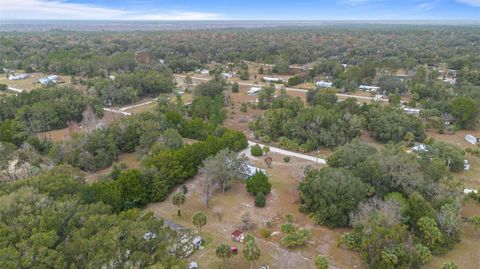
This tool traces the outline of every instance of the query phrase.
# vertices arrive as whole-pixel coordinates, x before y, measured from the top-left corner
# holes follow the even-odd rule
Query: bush
[[[236,81],[232,86],[232,88],[231,88],[233,93],[238,93],[239,91],[239,85]]]
[[[271,235],[271,233],[269,229],[267,228],[263,228],[261,231],[262,236],[265,238],[269,238]]]
[[[328,269],[329,267],[329,262],[327,257],[325,256],[317,256],[313,258],[314,263],[317,269]]]
[[[283,159],[283,160],[285,163],[289,163],[291,159],[289,156],[285,156]]]
[[[249,178],[246,183],[246,190],[254,195],[256,195],[259,193],[263,193],[264,195],[270,192],[271,188],[271,184],[269,181],[268,176],[264,173],[260,171],[257,171],[254,175]]]
[[[288,86],[295,86],[300,84],[304,81],[303,80],[301,77],[295,76],[296,77],[289,78],[288,81]]]
[[[265,206],[266,202],[265,195],[261,192],[260,192],[256,195],[255,200],[255,202],[254,203],[256,207],[260,207],[261,208]]]
[[[245,111],[246,113],[248,108],[247,105],[245,103],[241,103],[240,110],[240,111],[245,113]]]
[[[263,151],[260,145],[257,144],[251,147],[251,155],[257,157],[261,156],[263,155]]]
[[[288,222],[281,224],[280,228],[283,233],[289,234],[295,231],[295,227],[292,223]]]
[[[187,194],[188,190],[187,186],[184,184],[181,186],[181,191],[183,194]]]

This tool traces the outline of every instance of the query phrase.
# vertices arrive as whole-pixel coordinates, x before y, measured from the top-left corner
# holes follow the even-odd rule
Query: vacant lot
[[[241,253],[242,245],[231,241],[230,234],[233,230],[237,229],[243,212],[249,212],[256,225],[254,229],[250,231],[256,238],[257,244],[263,253],[257,265],[268,264],[275,268],[313,268],[311,257],[321,254],[329,256],[332,264],[339,268],[363,268],[363,264],[357,254],[337,247],[337,239],[344,230],[338,229],[328,229],[315,224],[306,216],[298,212],[298,199],[297,184],[302,178],[304,168],[312,163],[293,158],[291,162],[287,164],[282,161],[283,156],[275,154],[269,154],[273,159],[273,168],[267,169],[272,185],[272,191],[267,197],[267,205],[263,208],[257,208],[253,206],[254,197],[246,191],[243,183],[239,180],[226,193],[216,192],[212,200],[210,208],[206,208],[201,198],[200,174],[187,182],[188,191],[186,203],[182,207],[183,216],[179,218],[176,214],[177,208],[171,204],[171,197],[163,202],[150,204],[146,209],[154,212],[157,216],[169,219],[195,230],[191,222],[191,216],[196,211],[204,211],[208,217],[208,225],[202,229],[202,234],[207,240],[207,245],[205,249],[199,251],[188,259],[198,261],[202,268],[215,268],[222,263],[215,255],[215,249],[218,244],[225,243],[238,246],[240,254],[228,261],[228,268],[248,268],[248,264]],[[278,224],[285,213],[293,213],[296,223],[301,227],[306,227],[312,230],[312,238],[305,247],[289,250],[280,246],[279,241],[282,235],[278,234],[279,230]],[[271,222],[270,231],[276,234],[266,240],[260,234],[260,230],[266,222]],[[251,162],[258,167],[266,168],[262,158],[252,158]]]

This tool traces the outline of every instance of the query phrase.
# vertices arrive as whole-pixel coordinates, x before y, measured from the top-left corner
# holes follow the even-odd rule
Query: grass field
[[[26,79],[18,80],[8,80],[5,74],[0,77],[0,83],[8,85],[8,86],[22,90],[29,91],[35,89],[41,88],[43,86],[38,81],[40,78],[48,76],[47,74],[39,73],[32,73],[32,77]],[[69,85],[70,83],[70,76],[60,76],[64,83],[60,83],[59,85]]]

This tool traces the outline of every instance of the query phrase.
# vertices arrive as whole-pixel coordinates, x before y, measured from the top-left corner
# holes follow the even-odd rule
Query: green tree
[[[201,231],[201,228],[207,224],[207,217],[203,212],[199,211],[196,211],[192,216],[192,222],[194,226],[196,226],[199,231]]]
[[[239,84],[236,82],[234,82],[232,86],[232,88],[231,88],[233,93],[238,93],[239,91]]]
[[[232,255],[231,246],[226,244],[221,244],[217,247],[216,252],[216,256],[223,261],[223,267],[227,266],[226,265],[226,259],[230,258]]]
[[[260,208],[264,207],[266,203],[266,199],[264,194],[261,192],[260,192],[256,194],[254,203],[256,207],[260,207]]]
[[[252,156],[258,157],[263,155],[263,151],[260,145],[258,144],[255,145],[251,147],[251,152]]]
[[[318,269],[328,269],[329,267],[329,262],[327,257],[326,256],[322,256],[318,255],[320,256],[315,256],[313,259],[315,266]]]
[[[330,167],[319,170],[313,169],[306,171],[304,181],[300,183],[299,187],[302,211],[311,213],[314,220],[318,223],[333,227],[340,226],[346,226],[349,222],[349,214],[354,211],[359,203],[365,200],[370,190],[370,186],[364,183],[358,178],[354,176],[348,170],[341,168],[332,168]]]
[[[176,191],[172,196],[172,201],[173,205],[177,206],[178,208],[177,212],[177,216],[181,217],[181,211],[180,207],[185,203],[186,197],[184,193],[179,191]]]
[[[305,245],[307,242],[311,237],[311,233],[309,230],[305,229],[299,229],[299,230],[289,233],[281,239],[281,244],[286,247],[288,248],[292,248]]]
[[[203,162],[203,166],[201,170],[204,176],[212,180],[214,185],[219,187],[224,192],[230,188],[232,180],[244,178],[246,171],[247,167],[246,160],[247,160],[245,156],[240,156],[235,152],[228,149],[223,149],[214,156],[209,157]]]
[[[423,217],[418,220],[417,225],[418,228],[420,232],[420,236],[422,239],[422,243],[423,243],[432,250],[435,250],[437,244],[441,243],[442,238],[442,234],[440,230],[439,230],[436,221],[428,217]]]
[[[363,162],[370,156],[376,153],[377,151],[376,149],[368,144],[363,142],[359,139],[354,139],[349,143],[344,145],[337,148],[327,159],[329,166],[336,167],[341,167],[345,168],[350,169],[356,168],[357,165]]]
[[[250,262],[250,268],[253,269],[253,262],[254,262],[259,259],[261,254],[260,250],[257,246],[253,237],[254,236],[248,236],[246,237],[245,238],[245,245],[243,249],[243,254],[246,260]]]
[[[258,193],[267,194],[271,191],[271,184],[268,177],[264,172],[260,171],[256,171],[255,174],[250,177],[249,178],[246,183],[246,190],[254,195],[257,195]]]
[[[451,112],[457,121],[457,125],[461,128],[472,128],[475,123],[476,118],[479,111],[478,106],[473,99],[466,97],[456,97],[451,104]]]

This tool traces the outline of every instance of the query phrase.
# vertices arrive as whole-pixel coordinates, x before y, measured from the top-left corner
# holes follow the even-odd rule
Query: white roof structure
[[[264,169],[258,168],[254,166],[250,165],[247,164],[247,171],[246,171],[248,175],[249,176],[253,176],[255,173],[260,172],[266,173],[266,170]]]
[[[478,139],[472,135],[469,135],[469,134],[465,136],[465,140],[469,143],[473,145],[475,145],[478,141]]]
[[[360,89],[364,90],[368,92],[376,92],[380,90],[380,87],[376,86],[362,85],[360,85],[359,88]]]
[[[234,76],[232,74],[228,73],[222,73],[223,77],[226,78],[231,78]]]
[[[249,91],[246,93],[249,95],[255,95],[263,89],[260,87],[251,87]]]
[[[316,81],[316,86],[321,87],[327,88],[331,88],[333,85],[333,83],[331,82],[326,82],[322,80],[317,82]]]
[[[427,145],[423,144],[419,144],[421,143],[415,145],[415,146],[411,148],[413,150],[411,151],[420,152],[427,152],[429,151]]]
[[[283,78],[267,77],[263,77],[263,80],[269,82],[283,82]]]
[[[420,113],[420,109],[405,107],[403,107],[404,112],[406,112],[408,114],[414,114],[418,115]]]
[[[464,194],[474,193],[478,193],[478,191],[473,189],[464,189]]]
[[[10,80],[20,80],[29,78],[32,76],[29,74],[19,74],[15,75],[11,75],[7,78]]]

